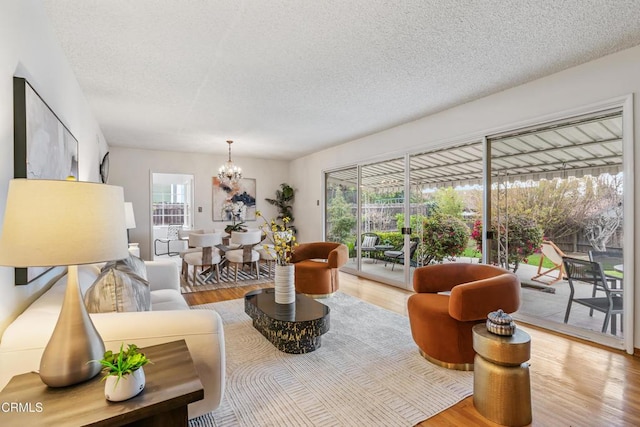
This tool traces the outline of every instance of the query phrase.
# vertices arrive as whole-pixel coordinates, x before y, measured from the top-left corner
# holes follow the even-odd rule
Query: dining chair
[[[594,309],[605,314],[604,320],[601,332],[605,333],[611,321],[611,334],[616,336],[616,315],[623,313],[623,304],[622,289],[610,289],[609,281],[605,275],[600,263],[591,261],[568,257],[562,257],[570,288],[570,293],[567,307],[564,319],[564,323],[568,323],[571,308],[574,303],[589,307],[591,316]],[[576,288],[581,283],[585,283],[592,286],[596,291],[603,292],[605,296],[579,297],[575,297]]]
[[[237,282],[238,272],[238,267],[249,263],[252,269],[254,265],[256,269],[256,275],[258,279],[260,278],[259,269],[259,264],[260,254],[252,248],[262,240],[262,230],[254,230],[256,231],[236,232],[231,233],[230,243],[241,246],[239,247],[241,248],[232,250],[226,252],[225,256],[229,265],[229,269],[233,265],[235,269],[235,277],[234,281]],[[227,275],[230,274],[228,270]]]
[[[264,261],[267,266],[269,279],[273,274],[273,267],[275,264],[277,257],[274,244],[271,243],[273,240],[272,236],[274,232],[268,231],[266,233],[265,239],[258,244],[254,249],[260,254],[260,261]]]
[[[189,246],[202,249],[198,252],[191,252],[184,255],[184,261],[187,265],[187,284],[188,282],[188,265],[193,266],[193,285],[197,285],[197,276],[198,266],[203,271],[207,268],[214,268],[216,273],[217,281],[219,284],[220,278],[219,265],[221,261],[221,257],[219,251],[215,246],[221,244],[222,238],[219,233],[207,233],[205,234],[193,233],[189,235]]]
[[[202,229],[180,229],[178,232],[178,239],[184,242],[186,241],[186,245],[187,247],[180,251],[179,255],[182,260],[181,265],[181,273],[187,280],[188,272],[188,266],[184,260],[184,257],[187,253],[200,252],[203,250],[201,248],[195,247],[190,246],[189,241],[189,234],[204,234],[206,230]]]

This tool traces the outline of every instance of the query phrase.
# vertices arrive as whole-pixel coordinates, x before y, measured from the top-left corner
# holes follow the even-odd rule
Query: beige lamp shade
[[[121,259],[128,257],[123,189],[119,187],[87,182],[15,179],[10,181],[2,233],[0,240],[0,265],[19,267],[75,265]]]
[[[103,341],[86,310],[78,282],[78,264],[82,264],[121,259],[128,257],[123,190],[119,187],[86,182],[17,179],[10,181],[0,246],[0,265],[19,267],[40,266],[68,266],[66,287],[64,300],[58,320],[49,341],[42,354],[39,372],[41,380],[50,387],[65,387],[91,379],[101,371],[101,364],[94,362],[101,358],[105,349]]]
[[[135,218],[133,208],[133,206],[131,202],[126,202],[124,203],[125,213],[125,218],[126,228],[128,229],[132,229],[136,228]]]

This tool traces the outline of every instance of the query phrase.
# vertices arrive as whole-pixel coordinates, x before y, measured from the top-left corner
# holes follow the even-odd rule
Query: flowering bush
[[[524,215],[510,216],[508,226],[501,225],[500,235],[504,237],[505,233],[508,237],[508,254],[507,261],[509,265],[513,265],[513,271],[516,271],[521,261],[526,261],[527,257],[535,253],[541,246],[543,238],[543,233],[540,227],[538,227],[536,221]],[[479,220],[475,222],[471,237],[476,240],[478,250],[482,251],[482,222]],[[497,243],[494,243],[491,253],[491,258],[497,260]],[[494,220],[492,223],[492,231],[497,230],[497,224]]]
[[[290,218],[286,217],[282,218],[282,224],[278,224],[274,218],[268,221],[263,217],[260,211],[256,211],[256,216],[262,218],[265,223],[259,228],[267,234],[267,239],[273,244],[273,248],[271,248],[267,245],[264,246],[265,250],[272,251],[275,256],[277,265],[285,266],[289,264],[295,248],[298,244],[292,229],[289,228]]]
[[[446,258],[451,258],[460,255],[466,248],[469,237],[469,229],[463,221],[451,215],[435,215],[424,220],[423,226],[422,241],[418,248],[418,254],[426,265],[434,261],[441,262]]]

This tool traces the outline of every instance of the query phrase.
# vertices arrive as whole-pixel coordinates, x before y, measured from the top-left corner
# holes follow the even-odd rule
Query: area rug
[[[202,275],[197,275],[197,285],[194,286],[192,280],[192,272],[189,278],[188,285],[182,277],[181,282],[181,294],[189,293],[227,288],[240,287],[258,284],[264,284],[273,283],[273,274],[269,278],[269,270],[263,265],[260,266],[260,279],[257,279],[255,273],[250,274],[248,268],[243,270],[238,270],[238,279],[236,283],[233,270],[228,278],[225,269],[221,275],[219,283],[216,283],[215,278],[209,281],[203,281],[206,277]]]
[[[312,353],[293,355],[280,352],[257,331],[252,326],[251,320],[244,312],[244,300],[240,299],[191,307],[195,309],[215,309],[222,317],[225,330],[227,372],[226,389],[223,402],[217,410],[190,421],[190,427],[238,426],[412,426],[446,409],[472,394],[474,373],[449,370],[435,366],[420,356],[411,336],[407,317],[388,311],[342,293],[337,293],[334,297],[320,301],[330,307],[330,331],[323,335],[321,347]]]

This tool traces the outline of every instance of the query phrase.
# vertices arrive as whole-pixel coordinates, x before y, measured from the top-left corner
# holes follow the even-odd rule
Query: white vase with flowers
[[[290,220],[287,216],[280,220],[272,219],[268,221],[263,217],[260,211],[256,211],[256,216],[263,218],[265,223],[260,228],[266,235],[271,244],[265,244],[264,249],[271,253],[276,262],[275,271],[275,302],[278,304],[290,304],[295,302],[295,270],[294,266],[291,262],[291,258],[297,245],[296,238],[293,232],[288,226]]]

